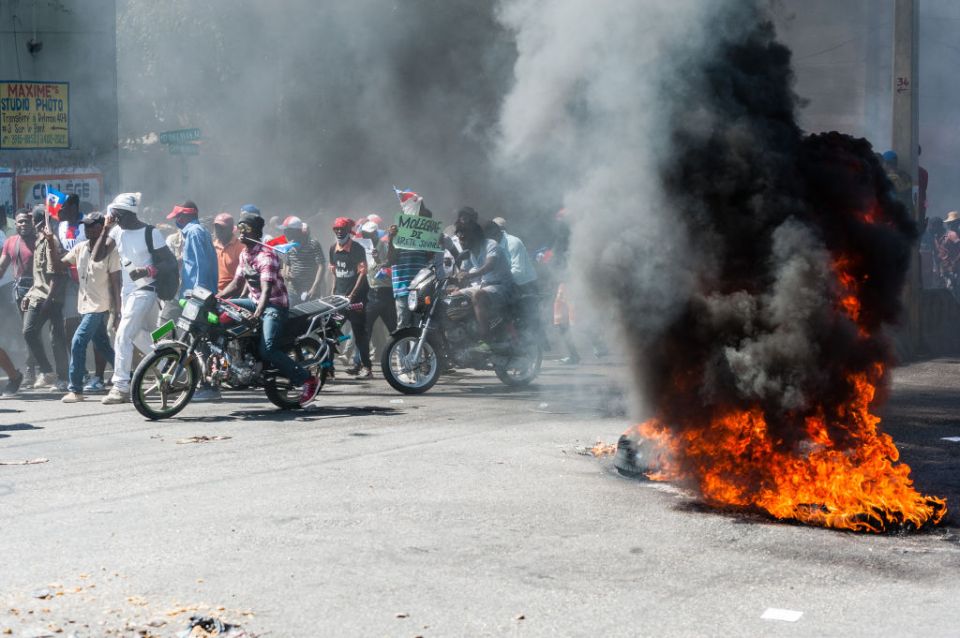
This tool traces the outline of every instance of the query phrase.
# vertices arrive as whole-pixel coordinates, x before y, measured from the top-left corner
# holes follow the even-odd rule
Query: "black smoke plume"
[[[656,416],[639,430],[669,447],[668,475],[693,478],[707,500],[717,504],[764,509],[775,516],[867,532],[937,523],[945,513],[943,501],[916,493],[891,438],[878,431],[879,419],[870,412],[893,361],[893,349],[884,327],[900,320],[900,300],[916,231],[907,208],[899,202],[868,141],[834,132],[804,136],[798,125],[789,50],[777,42],[773,26],[752,3],[736,3],[713,24],[723,34],[712,51],[681,68],[669,120],[673,153],[660,170],[665,209],[684,221],[690,243],[690,284],[678,311],[659,333],[633,329],[628,310],[622,321],[635,352],[636,375],[644,384]]]
[[[678,100],[670,118],[674,154],[662,167],[662,184],[673,216],[686,221],[696,282],[683,309],[660,335],[634,334],[631,342],[640,349],[635,361],[659,417],[676,428],[700,427],[711,422],[704,414],[761,406],[783,446],[794,446],[804,430],[796,426],[814,411],[826,407],[828,417],[850,400],[850,371],[870,369],[872,363],[890,364],[892,349],[880,326],[897,321],[901,311],[899,300],[915,230],[906,210],[896,199],[868,141],[834,133],[804,137],[795,119],[799,100],[793,92],[789,50],[776,41],[774,28],[757,9],[743,4],[719,27],[737,35],[718,44],[714,53],[679,73],[686,83],[675,90],[691,99]],[[857,321],[842,311],[841,297],[846,293],[837,283],[836,263],[841,259],[856,282],[861,306]],[[744,33],[739,24],[754,25]]]

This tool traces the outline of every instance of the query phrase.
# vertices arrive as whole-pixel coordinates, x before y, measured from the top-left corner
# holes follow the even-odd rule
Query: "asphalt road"
[[[922,490],[949,497],[948,524],[927,533],[907,536],[867,536],[785,524],[758,517],[714,512],[670,485],[624,479],[613,470],[612,461],[581,454],[598,439],[613,443],[629,423],[614,381],[625,377],[618,365],[588,366],[571,371],[549,362],[537,388],[512,392],[489,374],[463,375],[420,397],[400,397],[383,382],[339,382],[323,391],[316,407],[299,414],[280,414],[257,393],[232,394],[219,404],[195,404],[171,422],[146,422],[129,406],[63,405],[40,392],[0,403],[0,461],[46,458],[49,462],[0,468],[0,631],[15,636],[177,636],[192,613],[220,615],[252,634],[289,637],[338,636],[955,636],[960,634],[960,445],[940,438],[960,435],[955,395],[960,385],[960,361],[936,361],[900,369],[883,425],[895,437]],[[803,612],[796,622],[760,618],[770,608]],[[194,435],[231,437],[203,443],[177,443]]]

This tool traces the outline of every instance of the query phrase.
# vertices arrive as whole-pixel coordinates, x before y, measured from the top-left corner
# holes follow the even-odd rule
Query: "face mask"
[[[225,244],[229,242],[232,238],[233,230],[220,225],[215,225],[215,234],[217,238],[220,242]]]
[[[349,238],[349,232],[342,229],[334,230],[337,240],[338,245],[342,246],[348,242]]]
[[[238,237],[241,242],[247,245],[253,245],[257,243],[252,236],[252,229],[245,225],[242,224],[237,226],[237,228],[239,235]]]

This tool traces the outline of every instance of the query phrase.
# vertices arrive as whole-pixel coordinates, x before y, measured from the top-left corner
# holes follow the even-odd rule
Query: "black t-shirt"
[[[330,256],[330,262],[334,270],[335,281],[334,294],[343,295],[349,295],[353,290],[357,282],[359,264],[366,264],[366,250],[355,241],[351,241],[348,250],[337,251],[337,244],[332,245],[329,252]]]

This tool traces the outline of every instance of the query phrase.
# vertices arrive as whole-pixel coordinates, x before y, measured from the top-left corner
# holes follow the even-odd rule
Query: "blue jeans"
[[[86,370],[86,354],[88,344],[92,341],[95,349],[108,361],[113,362],[115,357],[113,348],[107,333],[107,323],[109,319],[109,312],[81,314],[81,321],[73,337],[71,345],[71,357],[69,367],[69,391],[79,393],[83,392],[83,377]]]
[[[273,365],[283,377],[288,378],[293,385],[302,385],[310,376],[308,372],[301,367],[284,352],[277,347],[289,309],[267,305],[262,316],[261,334],[259,346],[259,355],[265,361]],[[233,299],[231,302],[248,310],[255,311],[257,304],[249,299]]]

